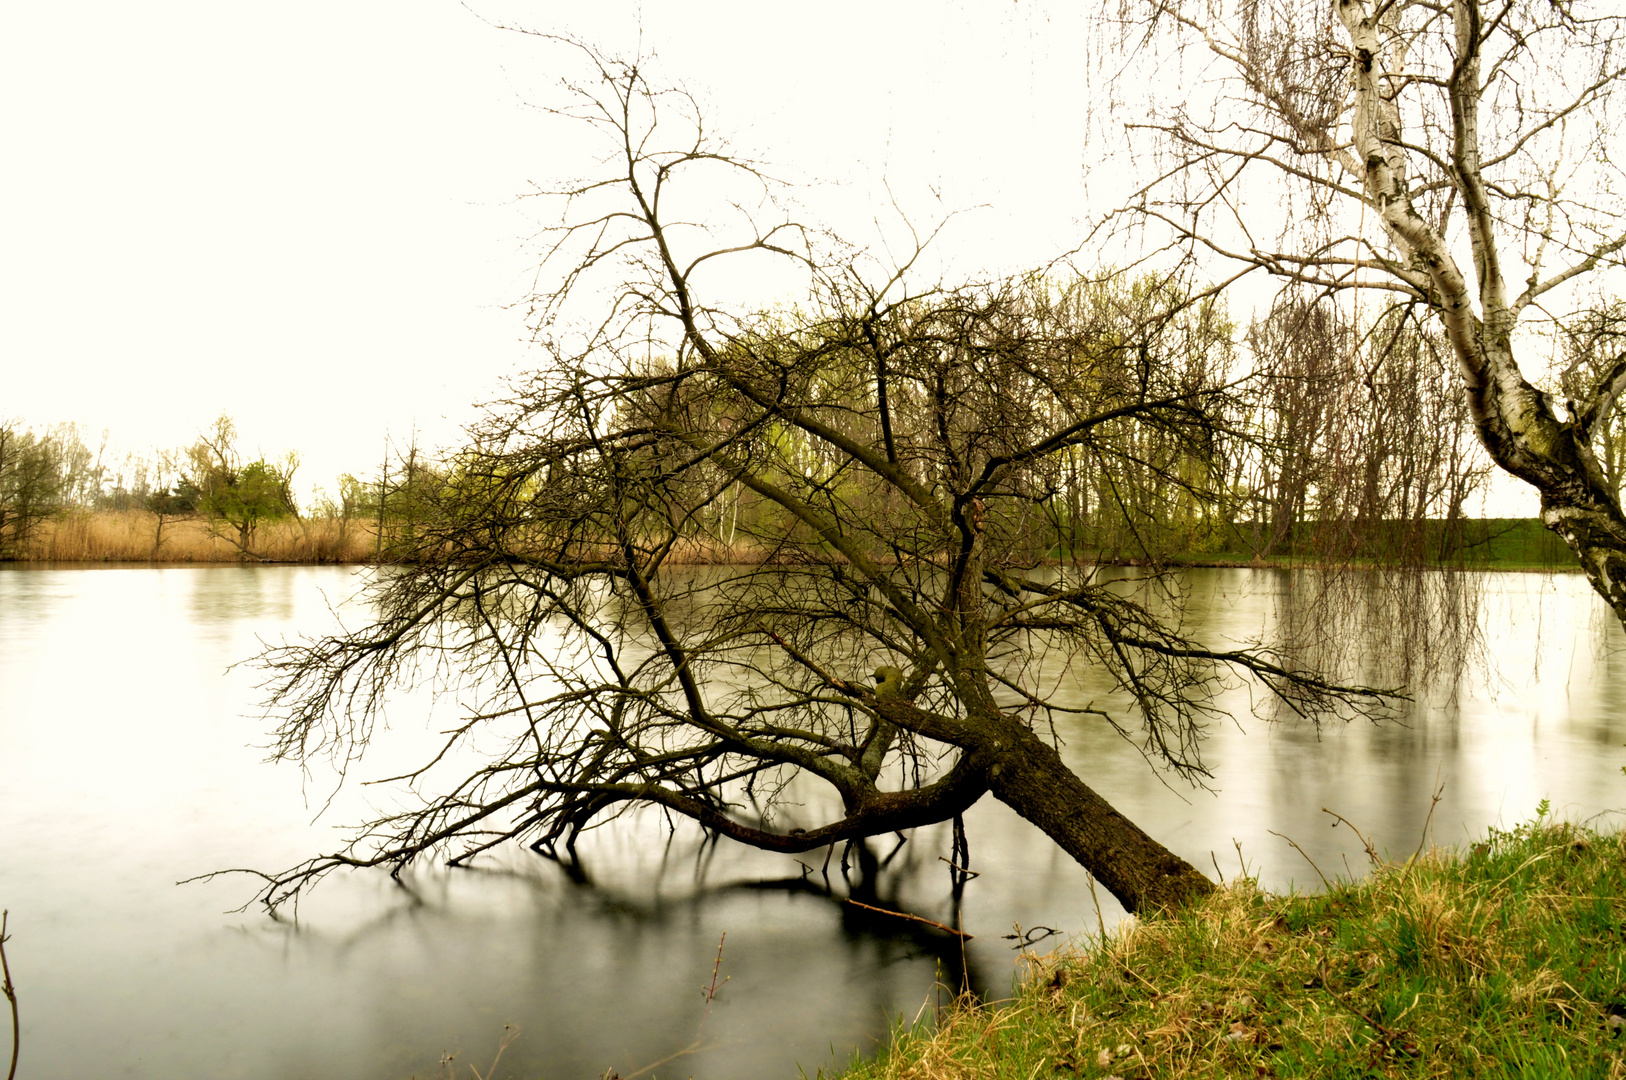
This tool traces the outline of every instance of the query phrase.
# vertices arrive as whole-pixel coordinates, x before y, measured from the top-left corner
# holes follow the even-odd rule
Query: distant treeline
[[[1240,332],[1217,299],[1199,299],[1165,278],[1057,284],[1037,277],[1024,285],[1013,334],[1038,318],[1029,308],[1061,306],[1074,333],[1029,366],[959,403],[982,414],[972,426],[999,445],[1025,445],[1061,424],[1067,400],[1108,389],[1113,400],[1150,400],[1179,422],[1150,423],[1139,409],[1092,420],[1091,438],[1026,466],[1022,486],[976,510],[989,543],[1019,561],[1208,562],[1567,567],[1575,563],[1565,546],[1533,520],[1473,519],[1466,512],[1491,470],[1470,423],[1448,346],[1403,308],[1356,326],[1324,299],[1289,296]],[[40,429],[0,420],[0,559],[358,561],[418,558],[424,542],[475,543],[455,525],[498,491],[503,528],[544,545],[550,485],[568,480],[535,468],[501,425],[459,451],[428,459],[413,445],[386,453],[372,476],[344,475],[304,507],[294,497],[297,455],[247,457],[227,416],[187,446],[113,462],[72,424]],[[787,541],[810,553],[783,509],[753,493],[715,461],[681,469],[652,453],[630,456],[616,467],[644,472],[681,515],[652,529],[679,528],[681,542],[661,557],[703,562],[772,560]],[[943,391],[894,379],[884,408],[875,374],[836,349],[816,376],[845,407],[837,423],[856,444],[889,446],[929,491],[962,462],[935,459],[923,442]],[[856,522],[896,512],[888,491],[867,484],[831,446],[775,421],[752,437],[801,482],[816,481],[833,515]],[[595,422],[652,430],[672,422],[725,437],[739,421],[736,401],[696,376],[685,381],[642,380]],[[1565,329],[1557,352],[1567,377],[1612,362],[1614,315],[1604,313]],[[1601,437],[1600,466],[1617,489],[1626,469],[1626,435],[1618,409]],[[775,337],[764,331],[735,345],[770,354]],[[618,548],[616,537],[582,537],[588,547]],[[969,440],[966,459],[995,451]]]
[[[396,530],[412,528],[420,488],[434,478],[414,444],[401,453],[386,453],[377,475],[365,481],[343,473],[330,496],[320,489],[309,505],[301,506],[293,487],[299,461],[297,453],[250,458],[238,449],[234,422],[224,415],[188,447],[114,459],[108,454],[106,435],[94,448],[82,427],[68,423],[35,429],[18,421],[0,420],[0,560],[216,562],[239,561],[356,562],[380,559]]]

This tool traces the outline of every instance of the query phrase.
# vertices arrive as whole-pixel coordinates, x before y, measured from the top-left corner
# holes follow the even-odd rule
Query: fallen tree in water
[[[638,69],[585,52],[596,78],[576,104],[611,137],[612,172],[560,193],[566,216],[555,236],[561,283],[537,302],[544,331],[600,270],[622,274],[591,298],[609,305],[579,338],[546,337],[550,363],[494,406],[455,455],[370,590],[377,617],[356,631],[268,652],[279,758],[353,760],[370,742],[391,689],[425,671],[467,688],[470,712],[434,758],[398,780],[425,794],[422,803],[363,824],[349,847],[264,876],[261,899],[273,909],[337,867],[401,868],[431,855],[459,865],[509,841],[570,862],[579,833],[633,806],[652,805],[715,836],[786,854],[845,844],[867,878],[876,866],[865,839],[949,820],[989,794],[1041,829],[1134,912],[1181,906],[1214,887],[1196,868],[1130,822],[1062,762],[1055,733],[1075,724],[1107,724],[1137,744],[1154,764],[1201,779],[1200,740],[1218,690],[1241,679],[1312,723],[1382,709],[1383,691],[1331,682],[1264,647],[1211,648],[1182,634],[1176,594],[1160,569],[1122,576],[1048,565],[1033,523],[1064,530],[1083,510],[1077,465],[1087,460],[1130,522],[1202,517],[1220,490],[1236,385],[1225,372],[1221,313],[1166,282],[1056,282],[1040,276],[910,293],[903,270],[865,278],[847,256],[828,260],[789,222],[720,240],[666,218],[680,178],[697,169],[750,188],[761,175],[708,144],[681,97],[652,91]],[[787,258],[810,272],[809,295],[795,312],[730,314],[700,299],[699,272],[723,256]],[[694,572],[676,565],[701,528],[724,524],[764,554],[759,563]],[[1057,667],[1086,667],[1114,683],[1110,701],[1075,703],[1054,695]],[[658,144],[661,134],[686,122],[694,142]],[[478,746],[472,771],[445,764]]]

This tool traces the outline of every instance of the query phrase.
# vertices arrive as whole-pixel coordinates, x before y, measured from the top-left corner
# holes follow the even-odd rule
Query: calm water
[[[781,887],[806,875],[799,861],[724,846],[699,854],[692,835],[668,841],[649,819],[601,830],[583,850],[597,887],[574,886],[549,865],[524,857],[479,873],[420,875],[408,893],[370,875],[329,878],[306,902],[297,928],[233,909],[254,891],[246,877],[177,886],[177,879],[225,867],[279,868],[337,843],[337,827],[392,797],[384,788],[334,790],[332,775],[264,764],[253,669],[231,666],[282,635],[326,629],[355,584],[344,568],[0,570],[0,905],[11,911],[10,957],[23,1013],[23,1077],[431,1077],[443,1051],[484,1071],[507,1023],[521,1030],[498,1075],[563,1078],[632,1072],[689,1049],[645,1076],[792,1077],[873,1049],[898,1017],[911,1020],[962,967],[959,950],[890,920],[874,921],[811,888]],[[1214,791],[1165,784],[1122,739],[1090,727],[1063,730],[1069,762],[1146,829],[1207,871],[1237,872],[1240,858],[1272,888],[1316,881],[1307,864],[1270,830],[1293,835],[1327,872],[1360,866],[1358,842],[1319,811],[1327,805],[1367,828],[1379,846],[1404,855],[1417,844],[1436,774],[1446,786],[1433,831],[1445,843],[1530,817],[1541,798],[1577,819],[1626,805],[1625,642],[1578,577],[1495,575],[1482,580],[1492,662],[1454,689],[1425,693],[1401,721],[1314,730],[1252,719],[1245,687],[1224,699],[1241,720],[1214,726],[1206,750]],[[1010,987],[1013,926],[1082,934],[1096,919],[1083,873],[1026,824],[989,801],[967,818],[975,879],[966,889],[964,974],[987,993]],[[1283,575],[1213,570],[1190,577],[1193,626],[1218,641],[1269,634]],[[950,919],[943,830],[929,830],[905,847],[883,882],[883,893],[927,918]],[[423,701],[404,701],[363,774],[389,776],[432,741]],[[1058,694],[1087,700],[1104,692],[1086,672],[1062,673]],[[721,973],[729,980],[707,1012],[702,995],[725,931]],[[1108,923],[1121,914],[1103,893]]]

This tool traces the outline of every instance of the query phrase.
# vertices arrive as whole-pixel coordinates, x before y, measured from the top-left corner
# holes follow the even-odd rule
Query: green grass
[[[943,1012],[934,1028],[903,1032],[877,1060],[853,1063],[844,1080],[935,1080],[939,1078],[1152,1077],[1626,1077],[1626,836],[1541,820],[1455,851],[1434,851],[1407,865],[1385,865],[1360,882],[1336,882],[1323,894],[1276,896],[1242,879],[1182,914],[1130,922],[1099,944],[1032,959],[1017,998],[988,1006],[966,1000]]]
[[[1463,560],[1469,567],[1486,569],[1579,569],[1579,563],[1575,555],[1558,535],[1545,528],[1537,518],[1523,519],[1476,519],[1463,523],[1464,545]]]
[[[1338,565],[1392,565],[1399,552],[1414,549],[1420,566],[1451,569],[1564,571],[1579,570],[1579,562],[1563,540],[1534,518],[1465,519],[1451,524],[1432,520],[1421,523],[1421,536],[1412,535],[1413,526],[1393,521],[1374,526],[1359,550],[1337,557]],[[1184,550],[1176,544],[1156,551],[1158,561],[1174,565],[1195,566],[1263,566],[1289,568],[1325,566],[1329,557],[1317,545],[1314,522],[1301,525],[1290,542],[1277,544],[1266,558],[1257,558],[1247,527],[1235,525],[1200,550]],[[1139,563],[1149,556],[1138,548],[1109,551],[1089,547],[1073,549],[1053,545],[1047,552],[1049,559]]]

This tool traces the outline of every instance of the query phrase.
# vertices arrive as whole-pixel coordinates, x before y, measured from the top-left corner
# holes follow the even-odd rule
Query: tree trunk
[[[1619,620],[1626,625],[1626,521],[1610,492],[1600,485],[1586,484],[1584,472],[1573,485],[1541,489],[1541,515],[1544,525],[1564,539],[1577,556],[1590,583],[1596,592],[1608,602]]]
[[[1191,865],[1158,843],[1086,785],[1068,768],[1054,748],[1027,729],[1013,725],[991,774],[994,796],[1041,829],[1095,877],[1131,914],[1179,908],[1214,891],[1214,885]]]
[[[1609,604],[1619,620],[1626,625],[1626,519],[1590,444],[1595,425],[1605,421],[1618,393],[1622,369],[1600,382],[1580,410],[1581,417],[1564,421],[1556,417],[1544,396],[1523,379],[1508,347],[1487,348],[1472,338],[1456,345],[1469,379],[1469,408],[1481,440],[1494,461],[1503,469],[1529,482],[1540,493],[1543,525],[1563,538],[1578,558],[1593,589]]]

